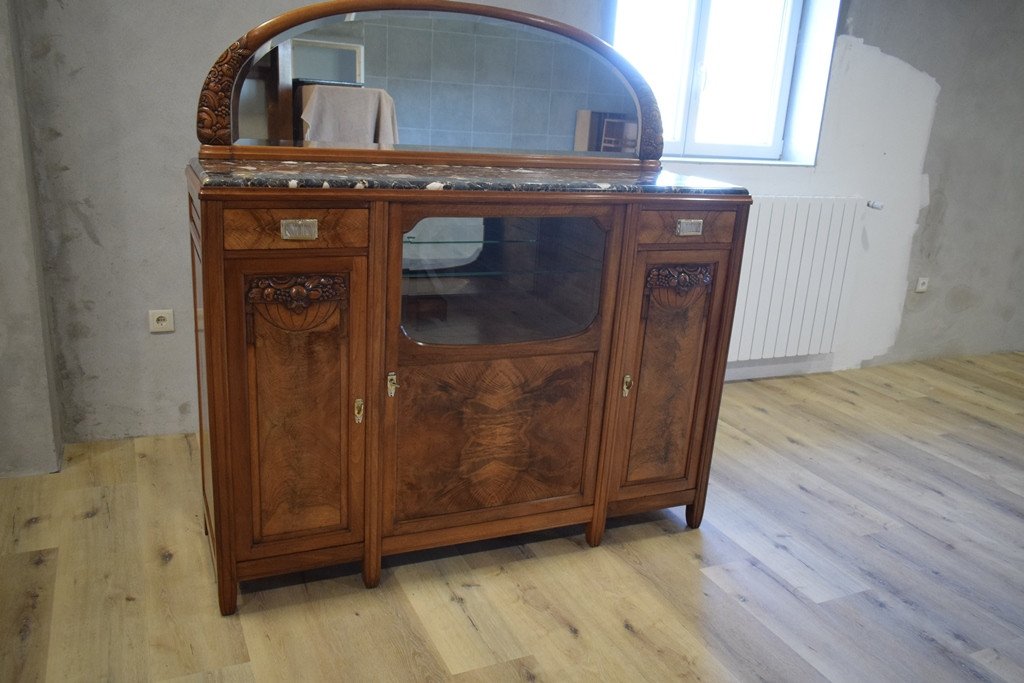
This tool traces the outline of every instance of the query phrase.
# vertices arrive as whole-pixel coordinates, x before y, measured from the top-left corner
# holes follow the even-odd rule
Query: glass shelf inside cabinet
[[[425,344],[469,345],[513,343],[556,339],[577,334],[588,328],[597,316],[600,298],[606,232],[590,217],[431,217],[421,220],[403,237],[402,328],[407,337]]]

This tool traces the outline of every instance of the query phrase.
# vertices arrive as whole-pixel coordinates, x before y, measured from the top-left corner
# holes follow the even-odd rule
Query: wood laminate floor
[[[191,436],[158,437],[71,446],[60,474],[0,481],[0,680],[361,681],[647,680],[1024,681],[1024,353],[914,363],[820,375],[727,384],[704,523],[700,531],[687,530],[678,509],[614,522],[600,548],[587,548],[579,528],[388,559],[380,588],[365,590],[354,566],[248,585],[236,616],[221,618],[200,513],[197,453]]]

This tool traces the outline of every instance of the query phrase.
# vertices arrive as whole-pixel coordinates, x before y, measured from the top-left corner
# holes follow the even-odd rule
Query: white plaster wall
[[[0,157],[6,166],[0,177],[0,205],[3,209],[0,231],[0,295],[3,313],[0,317],[0,477],[54,471],[58,466],[59,438],[53,416],[47,353],[48,326],[41,292],[43,287],[36,227],[33,220],[31,182],[22,132],[23,118],[18,93],[14,38],[9,0],[0,0],[0,123]]]

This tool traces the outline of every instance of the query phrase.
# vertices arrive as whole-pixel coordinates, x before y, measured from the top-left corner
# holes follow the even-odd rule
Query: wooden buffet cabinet
[[[198,116],[201,153],[188,167],[205,514],[217,571],[221,612],[235,612],[239,581],[359,560],[367,587],[379,582],[383,555],[566,525],[585,524],[588,543],[599,544],[607,517],[685,504],[687,524],[696,528],[702,518],[749,200],[744,189],[660,171],[660,122],[649,89],[632,69],[597,40],[568,27],[507,11],[435,1],[392,3],[400,9],[520,24],[595,52],[618,71],[638,104],[639,152],[632,157],[554,153],[352,149],[238,143],[232,96],[263,45],[295,26],[380,5],[340,1],[293,11],[252,31],[224,52],[203,88]]]

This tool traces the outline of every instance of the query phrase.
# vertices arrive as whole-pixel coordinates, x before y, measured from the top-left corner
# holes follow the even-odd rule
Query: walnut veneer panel
[[[585,480],[586,444],[593,369],[593,353],[412,366],[403,370],[398,417],[397,491],[394,515],[398,521],[574,496],[578,499]]]
[[[625,478],[626,483],[655,479],[691,479],[695,459],[690,457],[688,450],[700,442],[693,438],[701,366],[715,271],[714,264],[651,265],[646,272],[641,326],[642,352],[636,384],[637,402]]]
[[[363,506],[364,428],[353,419],[353,401],[365,391],[365,259],[358,257],[323,258],[246,258],[230,260],[225,274],[229,357],[231,443],[234,551],[237,562],[264,561],[243,571],[249,576],[258,575],[275,556],[314,552],[360,543],[363,537]],[[303,558],[296,556],[292,567],[301,564]]]
[[[369,211],[364,208],[312,209],[289,208],[275,209],[241,208],[237,209],[226,209],[223,214],[224,228],[224,247],[229,250],[258,249],[358,248],[367,247],[368,241]],[[282,239],[280,229],[281,220],[312,219],[318,221],[318,237],[313,240]]]
[[[658,244],[684,246],[706,243],[728,243],[732,241],[736,218],[736,213],[731,211],[662,211],[646,210],[640,212],[638,238],[639,244]],[[676,235],[676,229],[678,220],[703,220],[703,234],[695,235]]]
[[[252,353],[250,385],[255,387],[256,399],[251,418],[255,424],[258,486],[255,492],[259,539],[286,534],[347,527],[347,459],[339,456],[347,450],[347,405],[342,403],[344,381],[349,372],[347,365],[348,347],[342,309],[337,301],[317,305],[299,315],[281,307],[258,306],[252,322]],[[305,317],[323,321],[304,328]],[[269,309],[274,315],[259,309]]]

